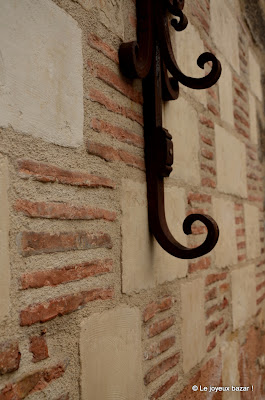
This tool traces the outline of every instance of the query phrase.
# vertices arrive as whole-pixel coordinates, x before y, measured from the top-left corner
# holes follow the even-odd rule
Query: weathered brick
[[[112,248],[111,237],[105,233],[94,234],[83,231],[78,232],[62,232],[57,234],[53,234],[42,232],[23,232],[20,236],[20,248],[23,256],[28,256],[45,253],[63,252],[73,250],[82,250],[103,247]]]
[[[234,111],[234,118],[239,121],[248,128],[250,128],[249,122],[236,111]]]
[[[67,170],[52,165],[30,160],[20,160],[18,163],[19,173],[22,178],[32,178],[37,180],[41,182],[56,182],[62,184],[66,184],[75,186],[88,187],[103,187],[114,188],[115,184],[112,180],[102,177],[89,174],[84,172]]]
[[[94,155],[98,156],[102,158],[106,161],[122,161],[126,163],[127,165],[135,167],[140,169],[141,170],[145,170],[145,163],[143,159],[128,152],[121,149],[116,149],[112,147],[93,142],[88,142],[87,145],[87,149],[88,153]]]
[[[235,121],[235,127],[239,133],[248,139],[249,138],[249,134],[237,123]]]
[[[64,394],[55,400],[70,400],[69,393],[65,393],[67,394]]]
[[[35,288],[39,288],[45,286],[56,286],[63,283],[79,280],[89,277],[96,276],[107,273],[112,271],[113,266],[113,262],[109,258],[104,260],[96,260],[79,264],[70,265],[60,268],[30,272],[23,274],[21,278],[21,285],[22,289]]]
[[[137,122],[142,126],[143,126],[143,116],[135,111],[128,107],[122,106],[110,99],[101,92],[96,89],[90,89],[89,96],[91,100],[96,102],[102,105],[108,110],[115,113],[125,116],[125,117]]]
[[[202,114],[200,114],[199,119],[200,123],[207,126],[209,128],[214,129],[214,124],[212,120],[208,118],[207,118]]]
[[[172,356],[164,360],[154,367],[145,375],[144,380],[145,385],[147,385],[155,380],[162,375],[167,371],[172,368],[178,363],[179,359],[179,353],[177,353]]]
[[[66,368],[64,364],[60,363],[55,366],[44,370],[38,371],[21,379],[21,380],[13,384],[9,383],[1,390],[0,395],[0,400],[22,400],[27,396],[37,391],[43,390],[51,381],[60,378],[64,373]]]
[[[213,167],[205,164],[201,164],[200,166],[202,170],[209,172],[211,175],[216,176],[216,169]]]
[[[45,322],[55,318],[55,317],[64,315],[74,311],[85,305],[87,303],[91,301],[100,300],[107,300],[113,298],[114,294],[114,290],[111,288],[99,288],[85,291],[79,293],[62,296],[46,301],[42,303],[33,304],[29,306],[25,309],[21,311],[20,316],[20,326],[29,326],[35,323],[40,322]]]
[[[32,361],[35,363],[45,359],[49,357],[48,348],[45,337],[43,336],[35,336],[30,339],[30,344],[29,351],[32,352],[33,356],[33,357]]]
[[[205,300],[206,302],[211,300],[217,297],[217,291],[216,287],[213,287],[212,289],[208,291],[205,295]]]
[[[219,326],[224,322],[224,320],[222,316],[220,319],[216,321],[211,321],[206,327],[206,331],[205,329],[206,335],[208,335]]]
[[[209,257],[204,257],[193,263],[190,263],[189,266],[188,272],[191,273],[195,272],[199,270],[209,269],[211,262],[211,258]]]
[[[148,337],[152,337],[159,334],[164,331],[166,330],[173,325],[175,321],[175,317],[174,316],[170,316],[170,317],[164,319],[160,321],[156,322],[149,327],[148,332]]]
[[[227,322],[226,324],[221,330],[219,334],[219,336],[223,335],[223,334],[227,329],[229,326],[229,325]]]
[[[150,400],[156,400],[163,396],[178,380],[178,374],[175,374],[164,383],[155,393],[151,395]]]
[[[205,136],[201,134],[200,136],[202,141],[206,144],[210,145],[208,146],[213,146],[213,142],[212,139]]]
[[[212,160],[214,157],[213,152],[208,150],[204,148],[202,148],[201,151],[202,156],[207,159]]]
[[[173,304],[173,299],[170,297],[166,297],[161,300],[162,301],[154,302],[150,303],[145,309],[143,313],[143,318],[144,322],[146,322],[152,318],[155,317],[153,316],[159,312],[161,312],[167,310],[171,308]]]
[[[209,352],[215,348],[216,346],[216,337],[214,337],[214,338],[210,343],[207,349],[207,352]]]
[[[88,65],[95,76],[99,78],[110,86],[129,98],[133,101],[139,104],[143,104],[142,93],[136,90],[132,87],[131,83],[127,83],[122,75],[120,76],[118,75],[107,67],[103,65],[90,63],[92,62],[88,60]]]
[[[220,285],[219,288],[220,292],[223,293],[229,290],[230,286],[230,284],[228,283],[224,283]]]
[[[210,187],[212,188],[216,188],[216,184],[215,181],[209,178],[202,178],[201,182],[202,186]]]
[[[163,339],[158,343],[156,343],[150,346],[146,352],[145,351],[144,355],[145,360],[150,360],[164,352],[170,348],[175,344],[176,339],[173,335],[172,337],[168,337],[164,339]]]
[[[229,305],[229,303],[226,297],[224,297],[222,301],[219,305],[218,307],[219,311],[223,310],[225,308]]]
[[[213,104],[209,103],[208,105],[207,103],[207,106],[210,112],[211,111],[215,116],[220,117],[220,113],[219,112],[215,106]]]
[[[207,194],[194,193],[190,192],[188,195],[188,202],[190,205],[192,201],[197,202],[204,202],[211,203],[211,196]]]
[[[14,205],[15,210],[23,212],[26,215],[30,217],[41,218],[57,219],[82,220],[104,219],[108,221],[114,221],[116,218],[116,213],[108,210],[86,206],[79,206],[68,203],[48,202],[34,202],[27,200],[22,199],[18,199]]]
[[[19,368],[20,361],[21,355],[18,344],[17,342],[5,342],[0,344],[0,375],[1,375],[15,371]]]
[[[113,125],[108,122],[94,118],[93,118],[91,122],[91,125],[93,129],[100,133],[104,132],[108,134],[119,141],[134,145],[137,147],[142,148],[144,147],[144,141],[143,137],[137,134],[135,134],[125,129],[118,126]]]
[[[265,293],[263,293],[263,295],[259,297],[256,301],[256,303],[257,305],[261,303],[265,298]]]
[[[91,47],[101,52],[106,56],[113,61],[118,64],[119,63],[118,52],[112,47],[106,43],[100,38],[96,35],[92,33],[89,33],[88,36],[88,42]]]
[[[227,274],[225,271],[224,273],[216,274],[211,274],[206,277],[205,284],[208,285],[209,285],[215,282],[226,279],[227,275]]]
[[[216,304],[206,310],[206,317],[209,318],[214,312],[218,310],[218,305]]]

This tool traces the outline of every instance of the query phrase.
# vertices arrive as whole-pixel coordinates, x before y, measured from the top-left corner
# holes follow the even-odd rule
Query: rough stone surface
[[[199,161],[198,157],[199,149],[198,118],[197,113],[191,105],[187,101],[180,97],[177,101],[170,101],[164,104],[163,117],[164,115],[164,127],[168,129],[173,138],[174,150],[174,157],[173,170],[170,177],[175,178],[181,178],[186,182],[192,184],[200,184]]]
[[[251,48],[249,48],[249,54],[248,52],[249,62],[249,76],[250,86],[252,91],[257,97],[261,102],[262,100],[262,95],[261,76],[261,72],[260,65],[258,64],[256,56]]]
[[[0,253],[1,257],[0,268],[1,273],[0,286],[0,321],[7,314],[8,314],[10,302],[9,294],[10,290],[10,272],[9,249],[9,212],[8,193],[7,193],[9,184],[8,175],[8,165],[7,158],[0,156],[0,205],[1,203],[0,212]]]
[[[251,140],[254,144],[258,144],[258,133],[257,120],[257,116],[256,101],[254,96],[249,92],[249,108],[250,128],[250,134]]]
[[[233,328],[235,330],[241,327],[246,323],[249,318],[255,314],[256,310],[256,294],[255,271],[255,265],[250,265],[236,270],[232,271],[231,275],[232,289],[232,306]]]
[[[246,238],[247,258],[250,259],[260,256],[260,242],[259,219],[259,209],[255,206],[250,205],[245,203],[244,207],[245,221]]]
[[[122,40],[124,37],[124,27],[123,8],[123,4],[124,4],[123,0],[115,0],[111,1],[105,0],[99,2],[98,0],[76,0],[88,11],[94,11],[96,14],[100,22],[113,32],[114,31]]]
[[[219,198],[213,198],[213,215],[218,224],[220,233],[218,242],[214,250],[215,254],[216,264],[219,267],[223,267],[236,264],[237,262],[237,256],[236,233],[235,223],[234,204],[232,201],[226,200]]]
[[[122,255],[123,275],[122,279],[123,291],[128,293],[154,287],[158,283],[175,280],[175,278],[185,276],[187,272],[187,260],[183,260],[177,259],[164,251],[152,236],[150,235],[148,225],[147,202],[146,184],[141,183],[128,180],[123,180],[122,201],[122,226],[123,244]],[[166,188],[166,215],[169,227],[176,238],[184,245],[186,245],[186,236],[182,231],[182,224],[185,217],[185,209],[184,190],[176,188]]]
[[[232,125],[233,125],[234,121],[233,110],[233,104],[232,81],[232,77],[231,70],[229,66],[225,61],[224,59],[221,59],[222,68],[222,72],[218,82],[219,84],[219,90],[220,106],[221,118],[228,123]]]
[[[216,155],[217,169],[217,186],[220,191],[225,193],[238,195],[242,197],[247,197],[246,172],[246,154],[245,145],[221,127],[215,124]]]
[[[193,367],[200,362],[204,355],[206,350],[205,333],[204,297],[204,286],[203,279],[196,279],[195,281],[181,284],[181,302],[182,306],[181,310],[182,324],[182,339],[183,361],[183,368],[185,373],[189,371]]]
[[[222,386],[230,387],[235,386],[240,386],[240,383],[238,367],[239,354],[238,353],[238,347],[239,347],[237,342],[233,341],[234,342],[225,342],[222,347]],[[223,392],[223,400],[240,400],[240,392],[235,392],[229,391],[231,392]]]
[[[82,77],[83,65],[81,41],[81,30],[73,19],[51,1],[37,2],[33,0],[11,1],[1,0],[0,27],[0,58],[2,58],[2,84],[0,88],[0,126],[6,127],[10,125],[15,129],[63,146],[78,146],[82,144],[83,134],[83,82]]]
[[[186,29],[180,32],[176,32],[174,29],[173,41],[174,40],[174,51],[178,64],[182,71],[185,75],[198,78],[203,77],[205,73],[204,69],[199,68],[196,62],[197,58],[205,51],[203,41],[202,41],[198,32],[190,22]],[[207,102],[205,90],[195,90],[184,87],[186,86],[181,85],[185,91],[196,98],[200,102],[205,106]]]
[[[237,23],[231,12],[224,2],[213,1],[210,8],[211,14],[211,33],[214,41],[217,47],[223,54],[232,67],[239,73],[239,59],[238,42],[238,38]]]
[[[82,321],[81,326],[80,348],[81,360],[81,376],[82,400],[115,400],[119,399],[134,400],[136,399],[143,400],[142,383],[141,350],[141,344],[140,313],[137,309],[123,306],[119,306],[112,310],[106,311],[100,314],[97,313]]]

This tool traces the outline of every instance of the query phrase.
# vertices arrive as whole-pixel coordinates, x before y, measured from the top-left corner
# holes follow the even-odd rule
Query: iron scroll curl
[[[137,12],[137,41],[121,44],[119,51],[120,68],[124,75],[130,78],[143,78],[143,91],[144,103],[143,107],[144,121],[145,155],[147,186],[148,207],[149,229],[163,249],[174,256],[183,259],[192,259],[205,255],[213,249],[218,241],[219,233],[218,225],[211,216],[200,214],[192,214],[185,218],[183,225],[183,232],[188,235],[192,233],[191,226],[196,221],[202,222],[207,230],[207,236],[202,244],[194,248],[189,248],[180,244],[173,236],[169,230],[165,215],[164,186],[164,178],[169,176],[172,170],[173,158],[173,150],[172,135],[163,127],[162,118],[162,101],[177,100],[179,93],[179,83],[193,89],[203,89],[208,88],[215,84],[221,75],[221,65],[219,61],[212,53],[206,52],[199,56],[197,63],[200,68],[204,68],[206,63],[211,62],[211,71],[202,78],[195,78],[187,76],[182,72],[178,65],[173,52],[170,36],[169,23],[169,14],[174,15],[171,24],[176,31],[180,31],[186,28],[188,21],[183,11],[185,0],[136,0]]]

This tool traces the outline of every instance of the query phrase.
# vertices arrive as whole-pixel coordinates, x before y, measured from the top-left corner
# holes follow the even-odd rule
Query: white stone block
[[[134,400],[136,399],[143,400],[142,377],[142,366],[141,362],[142,358],[141,343],[141,321],[139,309],[121,306],[114,309],[94,314],[81,323],[80,351],[81,365],[81,378],[82,400],[115,400],[119,399]]]
[[[211,35],[217,47],[237,73],[240,73],[239,60],[238,37],[237,22],[232,13],[224,1],[215,1],[217,0],[211,2],[211,8],[210,6],[211,16]]]
[[[106,0],[77,0],[86,10],[91,11],[96,11],[100,22],[107,27],[110,31],[116,33],[122,40],[124,37],[124,21],[123,12],[124,0],[114,0],[110,1]]]
[[[245,229],[246,235],[246,240],[247,258],[252,259],[260,256],[261,252],[260,241],[260,232],[259,215],[259,211],[258,207],[247,204],[244,204]]]
[[[180,97],[177,101],[170,101],[165,103],[163,109],[163,125],[173,137],[174,153],[174,157],[173,170],[170,177],[179,178],[190,184],[199,185],[200,181],[199,152],[198,116],[195,110],[187,101]]]
[[[246,151],[244,143],[243,143],[229,133],[223,128],[215,124],[216,159],[217,167],[217,186],[219,191],[230,194],[234,194],[243,197],[247,197],[246,165]]]
[[[186,29],[180,32],[174,31],[172,40],[173,44],[175,57],[178,64],[181,70],[185,75],[190,76],[196,78],[200,78],[205,76],[205,70],[198,67],[197,62],[197,58],[205,51],[203,42],[198,32],[193,25],[189,21],[189,23]],[[180,86],[189,94],[193,96],[200,102],[206,107],[207,101],[206,94],[206,90],[198,90],[190,89],[182,85]]]
[[[237,253],[236,234],[235,221],[234,204],[232,201],[226,200],[219,198],[213,198],[213,215],[219,227],[220,234],[219,239],[214,250],[215,254],[215,259],[217,267],[223,267],[236,264],[237,262]]]
[[[226,62],[222,59],[221,60],[222,68],[222,72],[218,82],[219,82],[219,90],[220,104],[221,118],[226,122],[232,125],[234,124],[234,118],[233,113],[234,105],[233,107],[232,78],[232,74],[230,68]]]
[[[10,305],[10,271],[9,248],[9,214],[8,187],[9,183],[8,176],[8,163],[6,158],[0,155],[0,205],[1,203],[0,212],[0,255],[1,259],[0,264],[0,277],[1,275],[0,284],[0,321],[8,314]]]
[[[0,93],[0,126],[5,127],[11,125],[14,130],[20,131],[59,145],[75,147],[82,144],[83,136],[83,65],[81,31],[74,19],[50,0],[43,1],[27,0],[0,0],[0,74],[1,78]]]
[[[232,289],[232,307],[233,329],[235,330],[245,325],[247,321],[250,317],[254,316],[256,312],[256,293],[255,270],[255,265],[251,265],[232,271],[231,275]]]
[[[149,232],[147,204],[147,199],[146,184],[128,180],[123,180],[122,187],[122,267],[123,271],[122,278],[122,290],[126,293],[137,292],[143,289],[153,288],[156,284],[174,280],[180,277],[186,276],[188,264],[186,260],[178,259],[165,252]],[[186,236],[182,230],[182,224],[185,218],[185,193],[183,189],[173,188],[166,188],[166,194],[165,198],[166,208],[166,216],[169,228],[174,236],[181,244],[186,245]]]
[[[256,101],[254,96],[249,92],[249,108],[250,128],[250,136],[251,140],[254,144],[258,144],[258,135],[257,116]]]
[[[256,56],[251,48],[249,48],[249,54],[248,52],[249,62],[249,80],[251,89],[260,101],[262,101],[263,95],[262,96],[261,76],[261,72],[260,65],[257,60]]]
[[[204,283],[203,279],[197,279],[189,282],[181,284],[181,309],[182,325],[181,329],[182,333],[183,368],[185,374],[196,365],[201,361],[205,354],[206,349],[205,328],[204,298]]]
[[[231,386],[240,386],[240,379],[238,367],[239,355],[239,347],[238,343],[233,341],[233,342],[224,342],[221,348],[222,356],[222,386],[230,387],[230,392],[223,392],[223,400],[240,400],[240,392],[231,391]]]

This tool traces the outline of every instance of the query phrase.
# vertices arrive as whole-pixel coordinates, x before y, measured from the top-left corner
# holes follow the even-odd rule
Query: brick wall
[[[206,234],[204,225],[194,224],[191,237],[184,234],[181,227],[186,215],[197,212],[207,213],[215,218],[220,228],[219,242],[212,252],[197,260],[179,260],[165,253],[150,235],[148,227],[144,149],[141,81],[125,79],[119,71],[118,49],[121,42],[136,38],[135,0],[98,1],[94,0],[8,0],[0,0],[0,272],[0,400],[78,400],[136,400],[208,399],[209,392],[192,391],[192,386],[250,386],[249,393],[215,393],[212,399],[262,399],[264,395],[264,357],[265,279],[263,193],[264,170],[260,153],[260,120],[264,120],[261,79],[262,57],[249,32],[237,0],[187,0],[184,8],[190,23],[185,31],[172,34],[172,43],[180,66],[186,74],[198,77],[205,73],[196,66],[196,59],[203,51],[211,51],[222,61],[223,73],[218,83],[208,90],[196,91],[181,87],[179,100],[163,104],[163,120],[174,139],[174,169],[166,185],[166,210],[169,227],[178,241],[190,247],[202,242]]]

